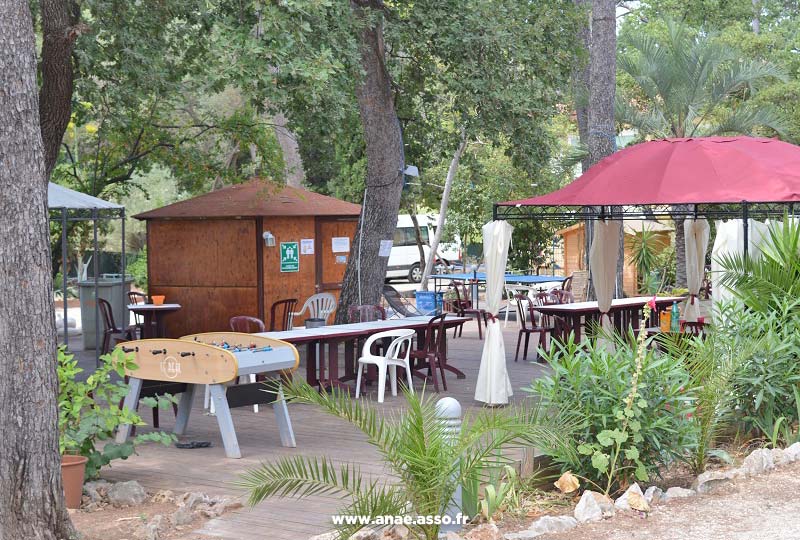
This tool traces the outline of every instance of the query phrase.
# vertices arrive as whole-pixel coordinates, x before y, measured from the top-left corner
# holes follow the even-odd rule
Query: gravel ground
[[[735,484],[718,490],[714,493],[656,505],[648,518],[618,513],[615,518],[586,526],[581,526],[564,533],[539,536],[540,540],[614,540],[631,539],[666,540],[800,540],[800,461],[761,476],[745,480],[737,480]]]

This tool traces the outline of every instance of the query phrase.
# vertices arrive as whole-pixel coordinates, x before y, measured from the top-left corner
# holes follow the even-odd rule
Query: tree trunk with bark
[[[588,163],[590,167],[616,151],[614,112],[616,81],[616,0],[592,0],[590,63],[589,67],[590,83],[587,138],[589,155]],[[618,264],[616,291],[622,291],[622,275],[621,268]],[[591,224],[587,223],[586,237],[589,247],[593,238]],[[624,263],[624,255],[620,253],[620,264]]]
[[[45,159],[39,121],[34,33],[28,2],[24,0],[0,0],[0,133],[0,294],[0,432],[0,539],[50,540],[72,538],[74,533],[63,499],[58,438],[56,343],[49,240]]]
[[[590,24],[591,0],[573,0],[575,5],[580,9],[585,10],[585,18],[579,29],[579,38],[586,55],[586,62],[574,69],[572,74],[573,94],[575,102],[576,117],[580,143],[588,147],[588,109],[590,78],[590,65],[588,61],[591,48],[591,29]],[[591,165],[588,155],[582,161],[582,172],[586,172]]]
[[[673,215],[673,220],[675,228],[675,253],[676,273],[675,286],[681,288],[687,287],[687,278],[685,240],[684,225],[685,218],[681,215],[680,217]],[[683,207],[674,207],[677,209],[683,209]]]
[[[72,53],[74,44],[79,35],[89,29],[86,25],[78,22],[78,18],[72,10],[78,11],[70,0],[40,0],[43,39],[41,55],[41,87],[39,99],[39,120],[44,148],[45,164],[45,176],[49,177],[56,163],[64,133],[70,120],[73,90],[74,72],[72,61]]]
[[[382,20],[378,12],[383,9],[383,3],[377,0],[351,0],[351,6],[354,16],[370,21],[361,33],[361,62],[364,73],[356,89],[366,146],[367,164],[367,178],[361,214],[344,278],[337,315],[337,322],[346,322],[348,306],[353,305],[379,303],[385,278],[388,257],[379,257],[380,241],[393,239],[403,186],[403,152],[401,131],[395,108],[391,85],[391,79],[385,64],[385,51]]]
[[[428,282],[434,266],[435,259],[435,255],[442,237],[451,190],[458,168],[461,158],[467,146],[466,134],[462,131],[460,143],[454,154],[449,167],[442,196],[437,227],[432,240],[430,248],[430,255],[426,261],[421,284],[421,290],[428,291]]]
[[[288,127],[288,121],[283,113],[278,112],[272,117],[272,121],[275,125],[274,130],[278,143],[281,148],[284,165],[284,172],[287,185],[291,187],[302,188],[305,177],[303,165],[296,136]]]

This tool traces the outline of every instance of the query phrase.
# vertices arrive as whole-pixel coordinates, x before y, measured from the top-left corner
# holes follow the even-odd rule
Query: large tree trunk
[[[461,157],[467,146],[466,134],[462,131],[460,143],[454,154],[449,166],[441,201],[438,221],[436,230],[430,246],[430,255],[426,261],[421,284],[421,290],[427,291],[429,278],[432,272],[435,260],[435,255],[442,237],[452,186],[457,172]]]
[[[590,64],[590,85],[588,119],[588,132],[587,136],[589,156],[588,165],[592,166],[615,151],[615,135],[614,110],[616,83],[616,0],[592,0]],[[589,247],[593,238],[592,224],[587,223],[586,237]],[[618,267],[616,291],[622,291],[622,270]],[[624,256],[620,253],[620,261],[624,261]],[[594,289],[590,283],[590,295]],[[586,252],[588,258],[589,248]]]
[[[687,278],[685,242],[684,223],[685,219],[682,215],[679,217],[673,215],[673,220],[675,228],[675,253],[676,273],[675,286],[681,288],[687,287]],[[673,207],[679,210],[685,207]]]
[[[77,18],[71,11],[73,4],[70,0],[40,0],[43,39],[41,55],[41,74],[42,82],[39,99],[39,120],[44,147],[45,165],[45,174],[48,179],[57,160],[64,133],[70,120],[74,73],[71,56],[75,40],[88,27],[77,22]]]
[[[27,0],[0,0],[0,124],[0,284],[0,432],[0,539],[72,539],[74,532],[63,502],[58,444],[56,346],[46,194],[47,186],[38,110],[35,44],[31,17]]]
[[[585,17],[579,29],[580,41],[587,57],[587,61],[580,65],[575,67],[572,74],[573,94],[575,102],[576,117],[580,142],[588,147],[588,109],[590,78],[590,66],[588,59],[591,48],[591,29],[590,24],[591,0],[573,0],[575,5],[580,9],[585,10]],[[582,172],[586,172],[591,165],[588,155],[582,161]]]
[[[296,136],[287,126],[289,122],[283,113],[279,112],[272,117],[272,121],[275,125],[274,129],[278,143],[280,145],[284,162],[284,172],[287,185],[296,188],[302,188],[305,177],[302,161]]]
[[[358,304],[375,304],[379,302],[385,277],[388,258],[379,256],[380,241],[393,239],[403,186],[403,152],[401,131],[394,104],[390,76],[386,68],[382,19],[378,13],[382,8],[382,2],[375,0],[351,0],[351,7],[355,16],[371,21],[361,33],[361,57],[364,74],[356,89],[366,145],[367,165],[366,189],[358,226],[344,278],[336,321],[346,322],[348,306]]]

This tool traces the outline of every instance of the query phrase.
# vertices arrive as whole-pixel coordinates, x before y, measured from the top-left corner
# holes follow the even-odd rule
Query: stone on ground
[[[771,450],[762,448],[754,451],[744,459],[741,469],[746,475],[751,476],[762,474],[774,468],[773,456]]]
[[[588,490],[583,493],[574,513],[574,517],[578,522],[583,523],[597,521],[614,515],[615,509],[613,501],[604,495],[600,493]]]
[[[141,485],[135,481],[128,481],[114,484],[108,491],[109,502],[116,507],[135,506],[143,503],[147,499],[147,494]]]
[[[784,453],[787,458],[792,462],[800,460],[800,442],[796,442],[790,446],[785,449]]]
[[[153,516],[149,522],[142,526],[138,534],[138,536],[144,540],[159,540],[161,533],[164,528],[164,519],[162,515],[158,514],[158,515]]]
[[[634,482],[620,497],[616,499],[615,504],[616,509],[621,510],[637,510],[647,512],[650,510],[649,506],[639,485]]]
[[[401,524],[397,524],[387,529],[385,529],[380,537],[381,540],[405,540],[409,538],[410,533],[409,529],[405,526]]]
[[[697,493],[703,494],[710,493],[721,487],[731,484],[736,475],[737,471],[733,470],[728,470],[724,471],[706,471],[698,476],[693,486]]]
[[[650,505],[654,505],[660,503],[664,496],[663,490],[656,486],[651,486],[646,489],[644,495],[645,501]]]
[[[503,540],[503,537],[496,525],[493,523],[484,523],[472,529],[464,535],[464,540]]]
[[[568,530],[576,527],[578,523],[576,519],[570,516],[545,516],[533,522],[528,529],[514,533],[508,533],[503,537],[507,540],[528,540],[549,533],[556,533]]]
[[[89,497],[91,503],[102,503],[108,494],[108,490],[111,488],[112,484],[104,480],[98,480],[96,481],[86,482],[83,487],[83,493]]]
[[[679,487],[670,487],[666,492],[664,499],[666,501],[682,498],[686,498],[691,497],[696,495],[695,491],[691,489],[687,489]]]

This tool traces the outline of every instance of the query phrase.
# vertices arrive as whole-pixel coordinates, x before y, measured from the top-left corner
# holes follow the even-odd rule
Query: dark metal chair
[[[437,369],[441,375],[443,388],[446,392],[447,388],[444,368],[446,345],[446,335],[445,322],[446,314],[442,314],[432,318],[427,325],[424,344],[418,349],[411,351],[410,356],[412,359],[421,361],[428,366],[429,375],[432,379],[435,391],[439,393],[439,387]],[[421,345],[417,343],[418,348]]]
[[[412,305],[405,300],[395,288],[389,285],[384,285],[383,292],[383,297],[394,312],[404,317],[409,317],[424,315]]]
[[[135,329],[134,338],[139,339],[145,335],[144,328],[144,317],[139,313],[133,312],[134,320],[134,324],[126,327],[126,332],[133,332],[134,327]],[[126,293],[129,304],[144,304],[148,303],[148,296],[142,293],[134,291],[129,291]],[[157,327],[154,320],[149,335],[157,335]]]
[[[284,299],[273,303],[270,309],[270,322],[269,331],[284,331],[291,330],[292,314],[294,311],[297,303],[297,299],[292,298],[290,299]]]
[[[482,341],[482,322],[485,317],[485,310],[473,307],[473,302],[467,297],[462,297],[462,291],[466,295],[466,287],[463,282],[453,282],[453,289],[456,295],[456,298],[452,305],[456,310],[457,315],[461,317],[475,317],[477,322],[479,337]],[[454,338],[457,331],[460,338],[463,333],[463,323],[454,329]]]
[[[537,325],[536,320],[536,311],[532,301],[525,295],[519,293],[516,297],[517,303],[518,317],[521,324],[518,334],[515,357],[515,363],[518,359],[520,346],[524,335],[524,340],[523,361],[527,360],[529,342],[531,334],[538,334],[538,340],[545,352],[547,349],[547,333],[555,334],[555,326],[549,327],[545,326],[541,323]],[[530,317],[530,323],[526,319],[526,310]],[[543,321],[544,317],[540,315],[540,321]]]
[[[108,354],[111,349],[111,343],[114,339],[114,344],[135,339],[131,331],[118,328],[115,323],[111,304],[105,299],[99,298],[97,299],[99,311],[103,321],[103,331],[101,347],[101,354]]]
[[[229,324],[232,331],[236,332],[247,333],[265,332],[265,323],[256,317],[246,316],[234,316],[229,320]]]

